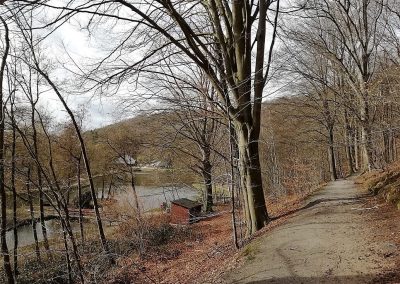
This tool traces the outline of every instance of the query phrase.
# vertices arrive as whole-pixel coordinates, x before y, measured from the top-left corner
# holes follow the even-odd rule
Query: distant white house
[[[119,157],[116,161],[116,163],[130,166],[136,166],[137,164],[137,160],[136,160],[132,157],[128,155],[123,156],[125,157]]]
[[[154,168],[171,168],[171,162],[167,161],[152,161],[152,162],[146,165],[145,166],[145,167]]]

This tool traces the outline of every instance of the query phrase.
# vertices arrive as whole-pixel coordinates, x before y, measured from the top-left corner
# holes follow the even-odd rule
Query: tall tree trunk
[[[72,245],[73,253],[78,271],[78,275],[81,283],[85,283],[84,282],[83,272],[80,259],[75,239],[71,226],[69,212],[68,208],[68,204],[65,199],[63,194],[60,194],[63,192],[59,184],[58,180],[54,166],[53,159],[53,154],[51,140],[50,136],[46,130],[44,123],[41,117],[39,115],[40,122],[43,130],[46,136],[47,140],[49,155],[49,166],[51,174],[56,190],[57,194],[53,191],[55,199],[57,203],[57,207],[59,208],[58,212],[61,220],[64,234],[66,232],[68,235]],[[64,216],[60,213],[62,209]],[[68,243],[65,241],[66,245]]]
[[[107,199],[110,199],[111,197],[111,192],[113,184],[114,175],[112,173],[110,180],[109,186],[107,194]]]
[[[343,176],[342,159],[341,161],[340,154],[342,154],[338,151],[334,151],[335,156],[336,168],[337,177],[340,178],[344,177]]]
[[[43,188],[42,175],[39,166],[36,165],[36,169],[38,182],[39,198],[39,209],[41,229],[43,237],[43,241],[45,249],[49,258],[51,258],[51,254],[47,235],[47,231],[45,223],[44,204],[44,197]],[[36,108],[36,102],[34,102],[33,94],[31,94],[31,123],[33,134],[32,132],[33,145],[35,156],[39,159],[38,143],[37,134],[35,114]],[[39,93],[39,80],[37,79],[36,86],[37,90],[36,91],[38,96]]]
[[[136,190],[135,181],[135,177],[133,169],[134,168],[128,165],[127,165],[129,168],[130,177],[131,187],[133,193],[135,205],[137,212],[137,213],[140,218],[141,213],[140,209],[139,202]]]
[[[204,201],[204,209],[207,213],[212,211],[213,202],[212,177],[212,166],[210,160],[210,147],[206,146],[203,150],[202,173],[205,190],[204,195],[205,196]]]
[[[4,180],[4,170],[5,172],[4,161],[5,156],[4,153],[4,148],[5,140],[4,134],[5,128],[4,117],[4,104],[3,83],[6,65],[10,47],[9,31],[8,26],[4,19],[0,15],[0,19],[5,29],[5,46],[0,69],[0,181],[1,213],[1,229],[0,233],[1,243],[1,251],[3,258],[3,264],[6,277],[8,283],[14,283],[13,273],[10,261],[10,257],[8,247],[6,242],[7,222],[7,204]]]
[[[348,163],[349,172],[348,173],[349,175],[353,175],[354,173],[353,157],[352,152],[352,130],[350,125],[349,120],[347,109],[345,109],[345,114],[344,112],[345,120],[345,131],[344,136],[345,134],[345,138],[346,146],[345,144],[346,150],[346,155]]]
[[[373,167],[372,153],[371,136],[371,132],[369,126],[366,125],[365,121],[361,126],[361,142],[360,140],[361,145],[360,146],[362,162],[361,169],[363,172],[370,171],[374,166]]]
[[[69,237],[72,247],[72,249],[77,268],[80,281],[82,284],[86,281],[84,281],[83,271],[81,263],[80,256],[78,252],[78,246],[77,248],[75,237],[73,233],[70,221],[69,211],[66,203],[64,199],[64,204],[60,204],[60,207],[62,207],[66,218],[61,220],[65,222],[64,227]]]
[[[114,263],[113,259],[110,255],[110,251],[105,235],[100,213],[97,198],[96,191],[93,180],[89,159],[87,152],[85,143],[78,124],[72,111],[67,104],[64,98],[59,91],[57,87],[50,78],[47,73],[42,70],[39,65],[37,61],[33,47],[31,47],[37,70],[46,80],[58,97],[72,122],[79,141],[82,155],[86,171],[87,176],[89,181],[89,186],[92,198],[100,240],[102,245],[103,250],[108,254],[111,262]]]
[[[354,149],[354,163],[356,171],[358,171],[360,168],[360,156],[359,141],[360,143],[359,134],[359,130],[357,126],[355,126],[354,129]]]
[[[213,202],[212,177],[211,172],[212,168],[210,163],[204,162],[203,163],[203,168],[202,170],[203,180],[205,188],[205,198],[204,202],[206,212],[211,212],[212,210]]]
[[[243,197],[245,205],[245,212],[247,231],[247,235],[252,234],[263,227],[268,223],[269,219],[266,207],[263,189],[260,163],[259,158],[258,137],[252,137],[245,124],[236,123],[235,127],[236,135],[238,140],[239,160],[239,168]]]
[[[65,252],[66,262],[68,277],[68,284],[72,284],[73,283],[72,270],[70,257],[69,252],[69,248],[67,238],[67,232],[66,234],[67,229],[65,228],[65,224],[61,217],[60,221],[62,226],[63,240]]]
[[[234,157],[235,149],[234,151],[235,145],[235,135],[234,130],[231,119],[230,119],[228,115],[228,119],[229,141],[229,148],[230,168],[230,187],[232,212],[231,213],[232,219],[233,241],[236,249],[240,248],[239,247],[236,222],[236,212],[235,208],[236,204],[235,195],[235,186],[236,182],[235,175],[236,170],[235,167],[235,161]]]
[[[336,164],[336,161],[334,147],[334,138],[333,129],[331,128],[328,130],[329,134],[329,138],[328,136],[329,142],[328,140],[329,145],[328,150],[329,163],[330,167],[330,172],[331,180],[334,181],[338,179]]]
[[[43,241],[45,249],[49,258],[51,259],[52,258],[47,234],[47,229],[45,223],[44,204],[44,199],[43,188],[41,189],[39,189],[39,205],[40,219],[41,229],[43,237]],[[39,183],[42,187],[41,174],[38,168],[38,176],[40,176],[40,183]]]
[[[348,166],[348,175],[350,176],[354,174],[353,158],[352,155],[352,148],[349,143],[351,143],[350,138],[348,135],[346,140],[348,141],[346,147],[345,145],[346,151],[346,155]]]
[[[13,257],[14,275],[16,280],[18,273],[18,239],[17,216],[17,196],[15,180],[16,168],[16,130],[14,126],[15,123],[14,108],[15,97],[13,96],[11,99],[11,110],[12,132],[12,142],[11,165],[11,187],[12,191],[13,209],[13,238],[14,244],[13,253]]]
[[[101,197],[102,202],[104,199],[105,185],[105,178],[103,173],[102,182],[102,184]]]
[[[59,214],[63,229],[64,233],[66,232],[71,242],[74,256],[77,268],[78,275],[81,281],[79,282],[84,283],[83,271],[82,268],[79,254],[77,248],[76,244],[75,237],[72,231],[67,201],[62,193],[63,191],[60,186],[56,173],[53,161],[53,153],[52,148],[51,139],[48,133],[45,128],[44,123],[41,117],[39,116],[40,121],[43,130],[46,136],[47,140],[49,155],[49,165],[50,171],[57,193],[54,194],[57,205],[59,209]],[[60,213],[62,209],[64,216]]]
[[[81,241],[83,245],[84,242],[84,237],[83,222],[83,218],[81,202],[82,193],[81,178],[81,157],[79,157],[77,164],[77,179],[78,193],[78,197],[79,203],[78,201],[79,218],[79,222]]]
[[[28,197],[29,208],[31,219],[31,223],[32,229],[35,245],[35,251],[38,262],[41,262],[41,259],[40,250],[37,232],[36,226],[37,224],[36,218],[34,212],[33,200],[31,191],[30,189],[31,175],[29,165],[28,167],[26,184],[26,188]]]
[[[384,160],[385,164],[389,164],[390,162],[390,141],[389,134],[388,130],[384,129],[382,133],[383,138],[384,156]]]

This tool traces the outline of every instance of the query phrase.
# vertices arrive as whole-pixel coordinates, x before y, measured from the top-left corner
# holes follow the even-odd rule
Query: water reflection
[[[22,247],[27,246],[34,244],[34,239],[33,234],[32,225],[28,225],[20,226],[17,231],[18,231],[18,247]],[[49,239],[62,238],[62,231],[60,222],[56,219],[45,221],[45,225],[47,230],[47,234]],[[9,249],[12,250],[14,247],[14,241],[13,230],[7,232],[6,237],[7,244]],[[43,241],[43,236],[40,223],[36,223],[36,228],[38,240],[39,242]],[[74,232],[77,232],[79,229],[79,224],[75,222],[72,222],[71,225]]]

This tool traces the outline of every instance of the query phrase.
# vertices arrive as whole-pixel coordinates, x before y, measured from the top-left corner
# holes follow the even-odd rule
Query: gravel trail
[[[307,200],[305,208],[297,212],[286,222],[267,233],[250,245],[254,254],[245,261],[244,265],[226,274],[224,280],[228,283],[378,283],[374,279],[385,270],[394,265],[389,256],[396,253],[397,249],[393,243],[375,243],[370,236],[374,233],[369,225],[366,216],[376,209],[366,207],[363,197],[354,184],[353,180],[339,180],[329,184],[322,190]]]

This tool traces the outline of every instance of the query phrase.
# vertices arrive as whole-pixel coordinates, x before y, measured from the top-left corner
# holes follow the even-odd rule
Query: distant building
[[[146,165],[147,167],[154,168],[171,168],[171,162],[169,161],[152,161],[150,164]]]
[[[172,201],[171,202],[171,223],[176,224],[190,224],[195,222],[199,219],[196,218],[199,217],[201,212],[202,204],[199,203],[188,199],[186,198],[183,198]]]
[[[128,155],[123,156],[125,157],[120,157],[115,161],[119,164],[121,164],[131,166],[137,166],[137,161],[135,159]]]

